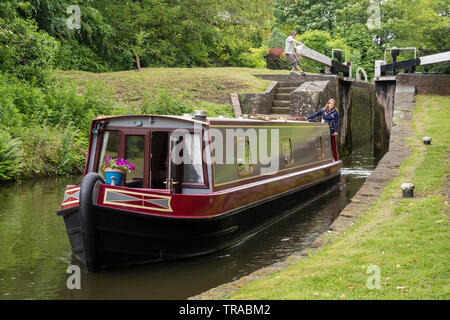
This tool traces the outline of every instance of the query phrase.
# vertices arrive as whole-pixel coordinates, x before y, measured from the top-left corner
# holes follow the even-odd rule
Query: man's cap
[[[290,34],[291,35],[296,35],[296,32],[295,31],[291,31]]]

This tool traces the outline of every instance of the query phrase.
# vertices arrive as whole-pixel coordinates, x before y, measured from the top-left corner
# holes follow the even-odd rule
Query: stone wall
[[[397,85],[406,86],[415,86],[417,94],[427,94],[446,95],[450,95],[450,75],[430,74],[398,74],[396,77]]]
[[[378,130],[382,132],[383,137],[382,141],[386,144],[390,143],[389,142],[390,136],[392,129],[393,117],[394,101],[396,85],[396,80],[392,80],[388,81],[375,81],[376,91],[376,102],[375,106],[380,112],[376,116],[380,118],[383,125]]]
[[[277,86],[278,86],[278,82],[272,81],[264,92],[260,93],[248,93],[240,94],[239,99],[243,115],[244,114],[269,114],[271,110],[272,106],[273,100]]]
[[[339,128],[339,143],[341,155],[349,155],[354,149],[367,148],[374,152],[387,149],[389,136],[385,137],[387,133],[384,114],[385,112],[383,105],[377,103],[375,85],[372,83],[357,81],[353,79],[345,78],[339,80]]]
[[[291,87],[298,86],[290,95],[290,116],[309,116],[325,106],[330,98],[334,98],[336,102],[336,107],[339,113],[339,130],[338,134],[339,146],[339,154],[348,155],[354,149],[366,147],[376,150],[384,150],[388,147],[392,121],[395,86],[395,80],[377,82],[376,86],[372,83],[357,81],[351,78],[341,78],[335,75],[310,75],[298,77],[294,77],[287,75],[261,75],[262,78],[273,80],[264,93],[249,93],[240,95],[239,99],[243,114],[270,114],[275,92],[280,83],[289,83]]]
[[[339,144],[339,153],[342,155],[347,155],[351,153],[352,149],[367,148],[371,150],[383,150],[387,148],[389,140],[389,135],[388,126],[384,121],[391,121],[392,111],[392,102],[388,111],[389,117],[385,116],[385,105],[377,103],[375,86],[371,83],[358,81],[348,78],[340,78],[337,76],[316,76],[318,80],[310,81],[306,81],[297,88],[291,95],[291,116],[308,116],[324,107],[330,98],[334,98],[339,115],[339,130],[338,134]]]
[[[346,141],[345,145],[349,151],[363,148],[369,150],[369,154],[375,145],[375,141],[379,141],[380,137],[376,135],[375,126],[375,99],[375,85],[365,82],[350,82],[349,95],[350,101],[346,102],[346,115],[343,111],[341,114],[342,122],[346,124],[347,128]]]
[[[293,77],[289,75],[264,74],[266,75],[255,75],[255,77],[261,78],[267,80],[282,82],[282,81],[286,81],[293,82],[291,81],[299,82],[300,84],[307,81],[328,80],[332,80],[336,78],[338,78],[338,76],[334,75],[327,75],[323,74],[311,75],[299,76]]]
[[[338,103],[338,79],[337,77],[333,79],[327,80],[306,81],[291,93],[290,116],[308,116],[312,114],[325,106],[330,98],[334,98]],[[337,107],[339,111],[339,106],[337,106]]]

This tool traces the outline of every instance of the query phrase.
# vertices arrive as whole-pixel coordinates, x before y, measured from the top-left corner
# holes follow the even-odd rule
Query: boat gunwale
[[[329,175],[321,179],[305,184],[296,187],[283,192],[271,195],[267,197],[230,210],[221,213],[201,216],[189,216],[166,214],[153,212],[145,213],[132,210],[123,210],[118,208],[94,204],[94,208],[98,208],[112,210],[125,214],[130,213],[141,215],[144,217],[149,216],[161,218],[178,219],[188,220],[191,219],[195,220],[202,219],[214,219],[231,213],[235,211],[240,211],[264,203],[300,190],[308,188],[339,176],[341,172],[340,168],[342,161],[338,161],[323,165],[323,166],[311,168],[297,172],[290,173],[283,175],[260,181],[258,181],[240,186],[212,192],[207,194],[177,194],[177,196],[201,197],[223,195],[228,193],[239,192],[245,189],[259,186],[260,185],[268,183],[268,180],[280,180],[294,177],[297,175],[303,175],[317,170],[318,169],[326,170],[334,166],[338,166],[339,170],[334,174]],[[153,189],[144,189],[149,190]]]

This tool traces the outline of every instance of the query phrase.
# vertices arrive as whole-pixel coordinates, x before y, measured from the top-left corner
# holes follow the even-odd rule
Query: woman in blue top
[[[311,119],[315,118],[322,115],[322,119],[329,125],[330,129],[330,134],[336,136],[337,136],[338,128],[338,113],[335,107],[335,101],[334,99],[330,99],[327,104],[323,109],[321,109],[315,113],[307,117],[308,120]]]

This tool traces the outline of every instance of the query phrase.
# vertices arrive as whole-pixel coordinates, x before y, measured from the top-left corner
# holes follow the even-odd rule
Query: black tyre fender
[[[88,271],[97,271],[100,265],[97,252],[96,239],[96,218],[93,204],[94,193],[97,183],[106,183],[98,173],[91,172],[86,175],[81,182],[79,203],[81,226],[83,237],[85,256],[85,261]]]

